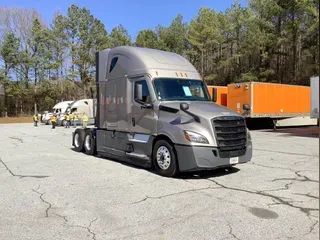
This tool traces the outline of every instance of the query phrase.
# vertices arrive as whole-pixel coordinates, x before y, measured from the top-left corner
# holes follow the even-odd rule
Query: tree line
[[[47,24],[38,11],[14,7],[0,8],[0,116],[23,115],[50,109],[59,101],[91,97],[95,95],[95,52],[102,49],[125,45],[145,47],[170,51],[183,55],[195,66],[204,80],[213,85],[226,85],[233,82],[254,81],[271,82],[288,84],[309,85],[310,77],[319,73],[319,0],[249,0],[246,8],[236,1],[222,13],[206,7],[200,8],[197,15],[189,22],[185,22],[182,15],[178,13],[169,26],[158,25],[155,29],[144,29],[139,31],[134,42],[123,24],[115,27],[108,33],[103,23],[86,8],[73,5],[69,7],[66,15],[56,13],[51,23]]]

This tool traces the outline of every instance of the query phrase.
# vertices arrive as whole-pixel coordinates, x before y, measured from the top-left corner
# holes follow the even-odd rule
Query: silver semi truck
[[[252,144],[250,134],[246,126],[244,117],[229,109],[214,103],[216,95],[211,99],[206,86],[194,66],[185,58],[175,53],[151,49],[127,46],[122,46],[96,52],[97,109],[95,127],[83,129],[77,129],[72,134],[72,144],[76,151],[92,155],[98,155],[148,168],[153,167],[159,175],[171,177],[180,172],[206,170],[229,166],[250,161],[252,157]]]

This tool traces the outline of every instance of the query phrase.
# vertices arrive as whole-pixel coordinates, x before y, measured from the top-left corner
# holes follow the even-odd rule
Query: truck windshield
[[[158,100],[169,101],[178,101],[182,100],[195,101],[210,101],[210,96],[207,89],[205,85],[202,80],[197,80],[166,78],[158,78],[154,80],[155,89]]]

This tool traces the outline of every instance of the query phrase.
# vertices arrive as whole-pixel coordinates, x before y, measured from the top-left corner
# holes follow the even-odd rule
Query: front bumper
[[[179,168],[181,172],[202,170],[219,168],[220,167],[231,166],[237,164],[245,163],[251,160],[252,156],[252,143],[250,140],[247,144],[245,154],[238,157],[238,161],[239,162],[235,163],[229,160],[235,158],[223,158],[219,156],[218,148],[212,147],[187,146],[181,145],[176,145],[175,147],[177,154]]]

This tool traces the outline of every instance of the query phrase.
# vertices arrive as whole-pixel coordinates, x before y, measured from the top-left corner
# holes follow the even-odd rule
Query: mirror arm
[[[200,118],[196,115],[186,110],[181,109],[181,110],[192,117],[193,117],[196,122],[201,123]]]

